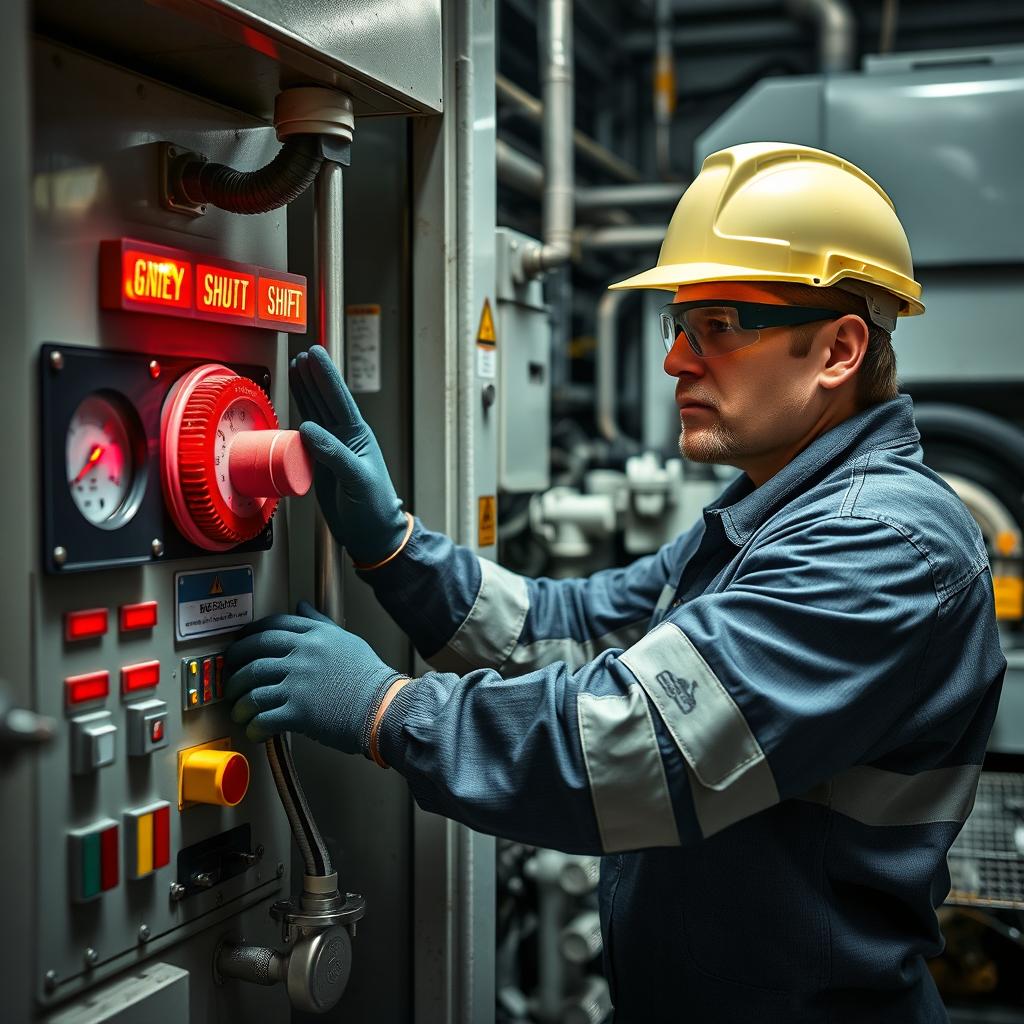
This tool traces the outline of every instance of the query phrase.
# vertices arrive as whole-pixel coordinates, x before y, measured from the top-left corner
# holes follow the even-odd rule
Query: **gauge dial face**
[[[87,521],[103,529],[115,529],[129,520],[134,510],[129,500],[133,492],[136,470],[133,457],[132,431],[125,413],[116,402],[100,394],[93,393],[81,402],[72,417],[66,439],[66,476],[72,500]]]
[[[255,515],[262,505],[263,500],[245,496],[237,492],[231,484],[228,453],[235,436],[244,431],[261,430],[270,426],[263,412],[255,402],[244,397],[231,403],[220,418],[215,435],[214,462],[216,469],[216,481],[220,494],[231,511],[240,516],[246,517]]]

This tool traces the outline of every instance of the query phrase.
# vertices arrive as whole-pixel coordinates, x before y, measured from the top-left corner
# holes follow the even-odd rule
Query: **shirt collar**
[[[917,443],[920,439],[913,417],[913,404],[909,396],[901,395],[889,401],[874,405],[849,418],[818,437],[775,475],[756,489],[747,475],[742,472],[705,511],[705,516],[719,517],[727,537],[735,545],[742,546],[759,526],[804,488],[811,478],[870,451],[895,446],[900,443]]]

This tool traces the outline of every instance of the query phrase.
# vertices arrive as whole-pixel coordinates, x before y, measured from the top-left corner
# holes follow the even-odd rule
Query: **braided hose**
[[[271,986],[285,979],[287,972],[287,960],[276,951],[270,948],[225,942],[218,947],[215,957],[215,970],[225,978],[231,978],[265,986]]]
[[[298,134],[288,138],[271,162],[259,170],[246,172],[237,170],[223,164],[191,160],[181,169],[180,186],[186,199],[193,204],[209,204],[232,213],[247,214],[260,214],[285,206],[303,194],[314,181],[323,160],[321,142],[317,135]]]
[[[289,742],[286,734],[280,734],[266,741],[266,749],[268,760],[280,798],[297,844],[304,859],[306,876],[325,876],[333,873],[331,858],[310,811],[293,761]]]

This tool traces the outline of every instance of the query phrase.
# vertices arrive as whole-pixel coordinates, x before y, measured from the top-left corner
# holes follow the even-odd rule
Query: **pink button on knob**
[[[230,480],[234,489],[248,497],[267,498],[305,495],[310,490],[313,477],[313,462],[305,450],[298,430],[267,430],[239,432],[232,443],[228,455]]]

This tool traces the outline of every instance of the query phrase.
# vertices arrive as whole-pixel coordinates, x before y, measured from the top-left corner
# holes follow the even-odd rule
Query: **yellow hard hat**
[[[680,200],[671,218],[656,267],[611,286],[615,289],[648,288],[675,290],[677,286],[712,281],[788,282],[820,287],[841,286],[866,297],[873,320],[895,324],[894,316],[923,314],[922,286],[915,281],[908,240],[889,197],[871,177],[850,162],[825,151],[788,143],[747,143],[716,152],[706,157],[700,172]]]

